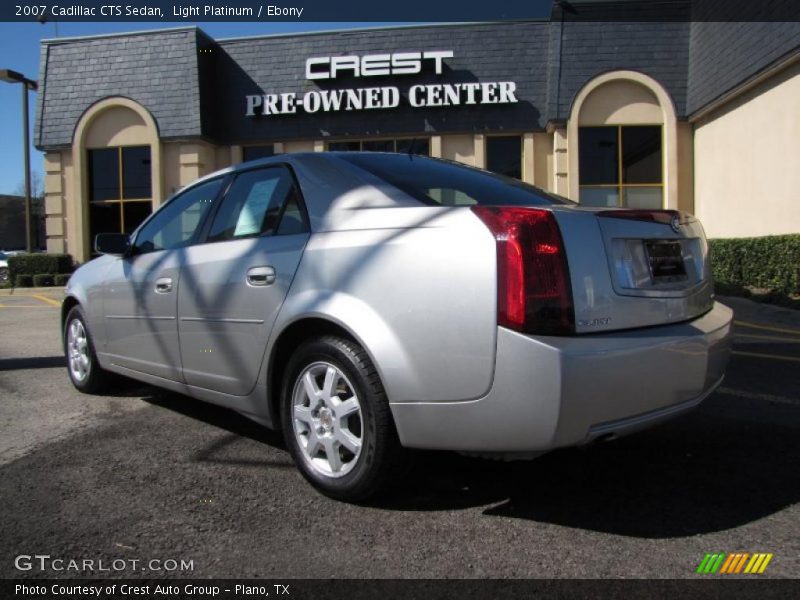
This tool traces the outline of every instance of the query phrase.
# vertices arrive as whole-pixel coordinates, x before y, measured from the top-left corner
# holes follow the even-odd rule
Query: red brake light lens
[[[497,247],[498,284],[498,324],[521,332],[553,335],[574,333],[574,313],[567,261],[559,228],[551,211],[524,207],[513,207],[473,206],[473,210],[495,236]]]

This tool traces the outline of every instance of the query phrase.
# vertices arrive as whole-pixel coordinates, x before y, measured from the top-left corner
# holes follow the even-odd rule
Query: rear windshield
[[[515,179],[465,166],[453,162],[403,154],[359,153],[341,153],[339,157],[383,180],[424,204],[438,206],[467,206],[478,205],[501,206],[538,206],[560,204],[573,204],[570,200],[550,193]]]

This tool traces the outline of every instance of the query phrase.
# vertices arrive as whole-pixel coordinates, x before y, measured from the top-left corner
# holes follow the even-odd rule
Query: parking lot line
[[[716,392],[721,394],[730,395],[747,399],[767,401],[785,404],[796,405],[800,405],[800,398],[793,398],[771,394],[754,392],[730,388],[723,386],[717,388]]]
[[[776,355],[764,353],[747,352],[743,351],[737,351],[736,350],[732,351],[733,355],[747,356],[751,357],[778,360],[791,361],[796,362],[800,362],[800,357],[787,356],[781,355]]]
[[[49,308],[60,307],[61,303],[56,300],[40,294],[3,294],[0,298],[16,299],[21,298],[31,298],[40,302],[36,304],[29,304],[25,305],[4,303],[0,304],[0,308]]]
[[[785,343],[794,344],[800,343],[800,339],[795,339],[788,337],[772,336],[768,335],[756,334],[751,334],[735,333],[735,336],[741,338],[751,338],[767,340],[778,341]]]
[[[763,325],[745,321],[734,320],[734,324],[745,327],[758,329],[770,331],[780,332],[800,336],[800,330],[796,329],[779,327]]]
[[[40,304],[32,305],[8,305],[0,304],[0,308],[24,308],[47,309],[51,309],[51,306],[44,306]]]
[[[36,294],[32,294],[31,297],[49,304],[56,307],[60,307],[61,303],[55,300],[42,295]]]

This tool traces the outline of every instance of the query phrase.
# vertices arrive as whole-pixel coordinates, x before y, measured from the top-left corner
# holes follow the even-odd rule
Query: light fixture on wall
[[[18,83],[22,84],[23,139],[24,147],[24,166],[25,172],[24,176],[25,186],[25,210],[26,250],[29,254],[32,250],[31,235],[31,185],[30,162],[29,137],[28,96],[28,91],[35,91],[39,88],[36,81],[28,79],[18,72],[8,69],[0,69],[0,80],[9,83]]]

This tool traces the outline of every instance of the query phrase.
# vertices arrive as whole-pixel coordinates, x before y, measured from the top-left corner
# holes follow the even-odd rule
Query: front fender
[[[82,307],[95,347],[99,351],[98,356],[105,350],[106,340],[103,298],[103,288],[106,274],[113,262],[121,259],[111,256],[102,256],[79,267],[71,276],[65,289],[65,302],[70,298],[74,299]],[[65,317],[64,304],[62,304],[62,324]]]

